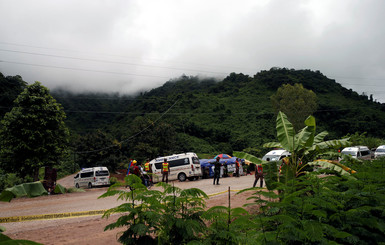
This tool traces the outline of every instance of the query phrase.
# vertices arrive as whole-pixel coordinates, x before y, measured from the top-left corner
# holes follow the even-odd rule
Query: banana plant
[[[290,152],[291,156],[283,160],[284,164],[281,165],[281,173],[279,173],[278,166],[282,162],[267,162],[247,153],[239,152],[232,153],[234,156],[245,159],[258,164],[262,164],[267,173],[266,178],[266,185],[270,190],[269,186],[273,187],[269,180],[281,182],[286,182],[303,174],[308,167],[312,167],[317,164],[327,168],[334,164],[333,169],[340,171],[345,173],[344,166],[336,162],[318,161],[314,165],[313,162],[317,157],[317,155],[330,151],[330,149],[335,149],[348,146],[351,144],[348,138],[337,140],[332,140],[324,141],[324,139],[328,134],[327,130],[316,135],[316,121],[313,116],[309,116],[305,121],[305,127],[297,133],[295,131],[293,126],[283,112],[279,112],[276,121],[276,126],[278,142],[265,143],[263,146],[269,148],[282,148]]]
[[[277,116],[276,124],[278,142],[272,142],[264,144],[264,147],[269,147],[282,148],[290,152],[291,156],[286,161],[286,169],[291,172],[293,177],[298,177],[308,165],[307,163],[313,161],[316,157],[318,155],[328,151],[333,148],[336,149],[342,147],[350,146],[349,138],[337,140],[332,140],[324,141],[324,138],[329,134],[326,130],[316,135],[316,122],[314,116],[309,116],[305,121],[305,127],[297,133],[295,131],[292,124],[289,121],[287,117],[283,112],[279,112]],[[323,162],[319,162],[321,165]]]

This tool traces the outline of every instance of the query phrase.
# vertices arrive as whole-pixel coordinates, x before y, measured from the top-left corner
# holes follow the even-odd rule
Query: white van
[[[108,167],[94,167],[90,168],[85,168],[78,172],[74,178],[74,184],[76,188],[85,187],[91,188],[97,186],[106,186],[110,185],[110,174],[107,168]]]
[[[279,150],[273,150],[267,153],[262,159],[264,161],[278,161],[282,159],[291,155],[290,152],[287,151],[282,149],[277,149]]]
[[[365,160],[370,160],[371,158],[371,152],[368,147],[364,146],[351,146],[353,147],[348,147],[344,148],[341,152],[342,155],[350,155],[354,158]]]
[[[162,164],[165,158],[169,164],[170,172],[168,179],[170,180],[174,180],[178,179],[180,181],[184,181],[187,179],[191,180],[198,179],[202,176],[202,173],[198,156],[194,153],[183,153],[181,154],[176,154],[169,156],[159,157],[150,161],[150,164],[152,168],[152,172],[156,177],[153,178],[155,182],[159,182],[162,178],[162,174],[161,172],[162,168]]]
[[[379,146],[376,150],[374,154],[374,158],[385,157],[385,145],[380,145],[382,146]]]

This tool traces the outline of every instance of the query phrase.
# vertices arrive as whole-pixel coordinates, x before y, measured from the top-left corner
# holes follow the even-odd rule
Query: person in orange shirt
[[[165,178],[166,179],[166,183],[168,183],[168,176],[170,172],[169,163],[168,163],[166,158],[164,158],[164,162],[162,164],[162,171],[161,169],[162,175],[162,182],[165,182]]]
[[[153,185],[152,167],[149,161],[149,159],[146,159],[146,163],[144,165],[144,169],[147,173],[149,177],[149,184],[150,186]]]

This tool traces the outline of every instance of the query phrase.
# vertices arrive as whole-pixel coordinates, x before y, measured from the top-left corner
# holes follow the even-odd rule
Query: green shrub
[[[0,172],[0,192],[5,189],[22,183],[24,182],[22,178],[18,177],[17,174],[13,173],[4,173],[1,169]]]
[[[85,190],[81,188],[69,187],[71,188],[66,188],[66,192],[68,193],[72,193],[85,192]]]
[[[130,175],[125,178],[125,183],[118,182],[110,187],[106,193],[99,197],[100,198],[118,195],[118,199],[126,200],[130,201],[119,206],[106,211],[103,217],[108,217],[114,213],[121,213],[122,215],[116,222],[107,226],[105,230],[113,229],[119,227],[126,226],[127,228],[124,232],[120,234],[118,241],[124,244],[152,244],[156,243],[161,244],[185,244],[189,242],[199,240],[199,234],[204,232],[205,225],[201,217],[205,204],[204,199],[209,197],[202,191],[195,188],[187,189],[183,190],[165,183],[158,183],[157,186],[163,187],[163,191],[153,190],[148,190],[142,183],[141,179],[134,175]],[[129,186],[129,191],[122,190],[121,186]]]
[[[110,180],[110,184],[112,185],[118,182],[118,179],[115,177],[111,177]]]

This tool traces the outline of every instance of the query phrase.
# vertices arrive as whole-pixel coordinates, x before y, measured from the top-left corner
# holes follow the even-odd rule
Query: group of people
[[[153,185],[153,181],[152,168],[148,158],[144,165],[144,171],[140,164],[136,160],[132,160],[130,163],[127,171],[127,175],[134,174],[141,178],[143,182],[147,187],[151,187]],[[217,157],[214,166],[214,172],[213,185],[219,185],[220,173],[221,167],[224,165],[220,161],[220,157]],[[162,182],[168,183],[168,177],[170,173],[170,167],[168,161],[167,163],[167,158],[164,158],[162,165],[161,171],[162,175]],[[254,188],[260,179],[260,186],[262,189],[264,176],[263,171],[262,165],[258,164],[255,171],[255,180],[253,186]],[[236,169],[233,176],[240,177],[239,170],[241,166],[240,159],[236,158]]]
[[[220,173],[221,168],[223,165],[224,164],[220,163],[220,158],[219,155],[216,159],[216,161],[214,164],[214,174],[213,185],[219,185]],[[263,185],[263,178],[264,180],[263,168],[261,164],[257,164],[256,166],[255,175],[255,180],[253,186],[254,187],[255,187],[258,181],[259,179],[260,181],[260,186],[262,189]],[[241,176],[239,174],[240,163],[240,159],[237,158],[236,161],[235,165],[236,169],[235,172],[235,176],[237,177]]]
[[[132,160],[129,164],[126,175],[133,174],[134,174],[141,178],[143,183],[144,184],[148,187],[151,187],[153,184],[153,173],[151,164],[148,158],[144,164],[144,168],[143,169],[142,165],[135,160]],[[162,182],[164,182],[168,183],[168,176],[170,173],[170,169],[168,161],[167,163],[167,158],[164,158],[164,162],[162,163],[162,167],[161,171],[162,175]]]

